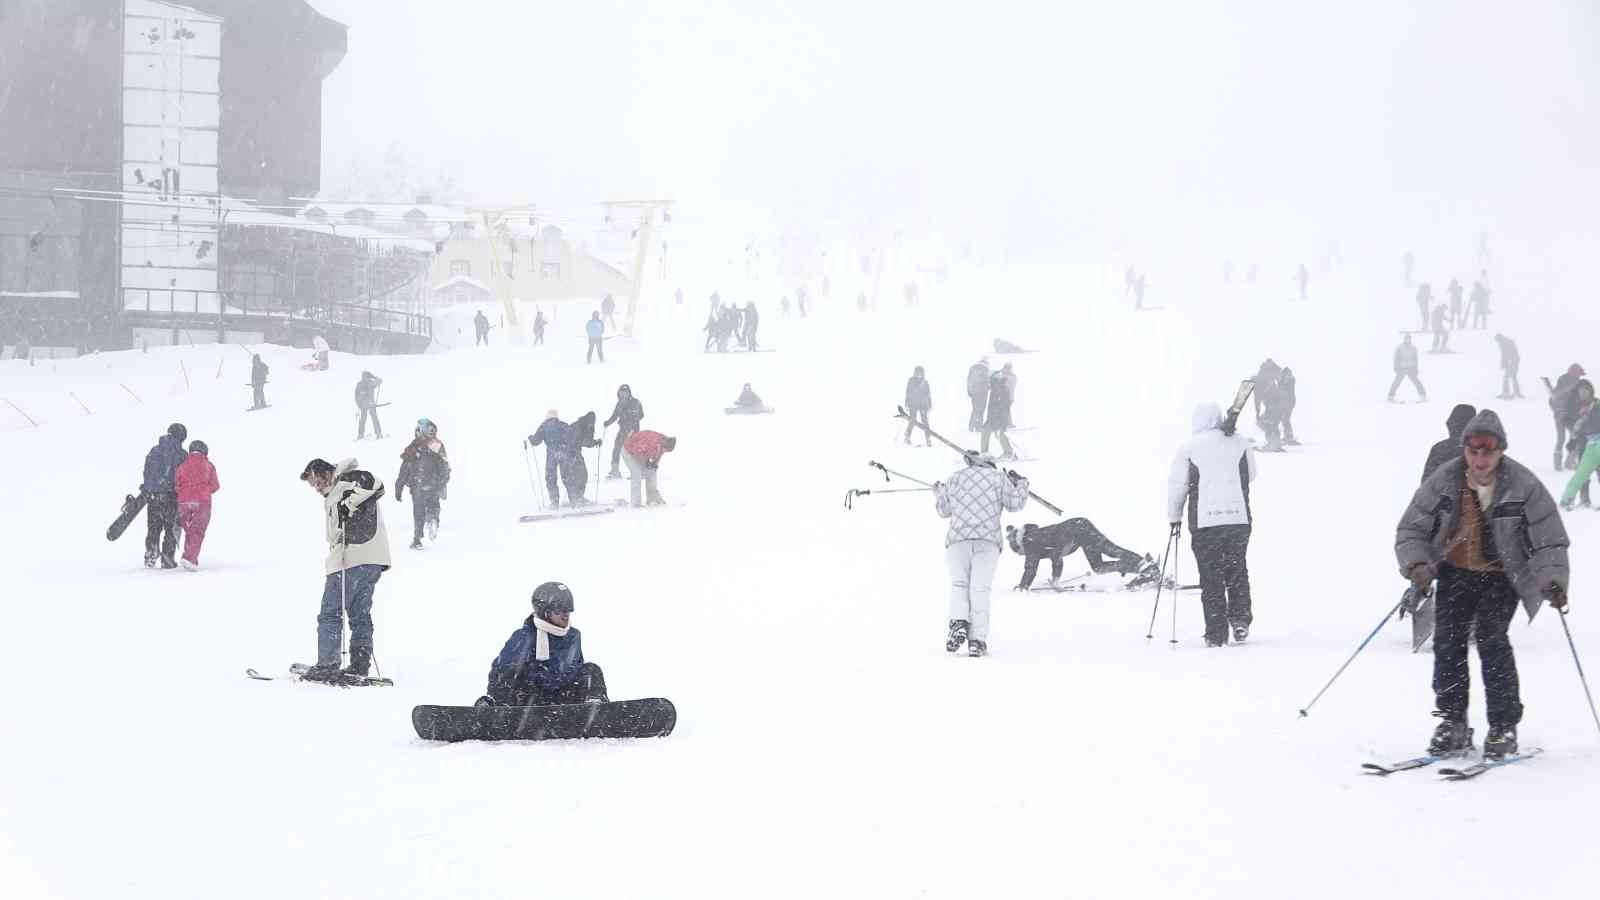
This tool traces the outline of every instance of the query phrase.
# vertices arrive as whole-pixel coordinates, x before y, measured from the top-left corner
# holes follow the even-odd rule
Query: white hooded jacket
[[[1253,448],[1243,436],[1222,434],[1222,412],[1216,403],[1207,402],[1197,406],[1193,420],[1194,436],[1178,452],[1170,470],[1168,490],[1168,522],[1180,522],[1186,501],[1189,506],[1188,523],[1191,533],[1197,529],[1225,525],[1250,525],[1249,486],[1257,474]]]
[[[391,564],[389,541],[382,515],[380,501],[386,493],[383,483],[370,473],[357,468],[358,463],[353,457],[336,464],[335,480],[324,494],[325,534],[330,549],[325,564],[325,572],[330,575],[355,566],[373,564],[388,568]]]

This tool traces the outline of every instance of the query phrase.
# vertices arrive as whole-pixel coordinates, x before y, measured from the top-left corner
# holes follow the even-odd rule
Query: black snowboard
[[[116,541],[127,529],[131,523],[145,507],[148,497],[141,491],[138,495],[127,495],[121,509],[120,513],[107,529],[106,536],[109,541]]]
[[[412,721],[417,734],[421,739],[453,742],[467,740],[545,740],[560,739],[654,737],[669,735],[677,722],[675,708],[668,699],[650,698],[624,701],[521,707],[497,706],[489,707],[415,706],[412,712]]]

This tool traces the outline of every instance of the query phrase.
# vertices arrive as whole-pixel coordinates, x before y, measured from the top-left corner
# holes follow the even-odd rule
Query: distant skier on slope
[[[1287,446],[1301,446],[1295,436],[1292,421],[1292,416],[1297,403],[1296,388],[1296,378],[1289,366],[1283,366],[1279,374],[1277,384],[1280,403],[1283,434],[1283,444]]]
[[[323,497],[325,534],[329,549],[325,564],[325,583],[317,625],[317,662],[302,678],[314,681],[337,681],[340,675],[341,649],[345,615],[350,619],[350,664],[342,672],[366,677],[373,657],[374,629],[371,613],[375,586],[391,564],[388,538],[379,502],[385,493],[384,484],[369,472],[359,469],[355,458],[342,460],[337,466],[316,457],[305,466],[300,478]]]
[[[579,453],[576,430],[573,425],[561,421],[557,409],[551,409],[537,430],[527,438],[529,447],[546,446],[545,480],[551,508],[560,507],[560,493],[558,478],[566,484],[570,506],[580,506],[585,504],[583,493],[586,480],[578,477]]]
[[[614,317],[616,303],[612,294],[607,293],[601,302],[600,313],[604,318],[609,328],[613,329],[617,328]]]
[[[1467,723],[1469,693],[1468,640],[1475,637],[1481,664],[1490,730],[1482,746],[1485,758],[1495,759],[1517,752],[1517,727],[1523,715],[1516,665],[1507,630],[1520,601],[1531,619],[1543,602],[1563,611],[1567,602],[1569,540],[1553,497],[1533,473],[1504,454],[1508,443],[1498,415],[1484,409],[1464,429],[1462,456],[1437,468],[1417,490],[1396,527],[1395,552],[1400,573],[1421,591],[1436,580],[1433,684],[1436,699],[1434,715],[1440,719],[1427,748],[1430,755],[1460,755],[1472,747],[1472,732]]]
[[[757,338],[760,318],[754,301],[749,301],[744,311],[743,320],[743,340],[749,351],[759,350]]]
[[[423,418],[417,422],[413,440],[401,453],[402,464],[395,480],[397,503],[402,501],[405,490],[409,487],[412,493],[414,531],[410,549],[421,549],[425,531],[430,541],[437,538],[441,516],[441,501],[445,495],[451,472],[446,449],[438,437],[438,427],[431,419]]]
[[[586,364],[591,363],[597,354],[601,363],[605,362],[603,342],[605,331],[605,324],[601,319],[601,314],[596,310],[585,326],[586,333],[588,340],[588,349],[586,355]]]
[[[1269,357],[1262,363],[1254,377],[1255,387],[1252,396],[1258,425],[1265,436],[1265,444],[1262,449],[1268,452],[1282,452],[1283,444],[1281,431],[1284,417],[1284,401],[1278,384],[1282,369]]]
[[[532,597],[533,612],[519,629],[513,633],[492,663],[488,676],[486,694],[477,700],[476,706],[534,706],[565,703],[604,702],[608,700],[603,673],[598,665],[584,660],[579,629],[570,625],[570,616],[574,609],[573,595],[567,585],[557,582],[546,582],[535,588]]]
[[[1420,316],[1421,323],[1420,330],[1429,330],[1430,322],[1433,305],[1432,301],[1431,284],[1424,282],[1418,286],[1415,300]]]
[[[1452,278],[1447,288],[1449,311],[1449,318],[1452,328],[1462,329],[1467,326],[1467,319],[1463,301],[1464,288],[1457,278]]]
[[[925,369],[918,365],[905,386],[904,405],[908,414],[906,431],[902,442],[911,445],[913,429],[919,418],[923,431],[925,446],[931,446],[931,438],[929,434],[929,414],[932,405],[931,396],[931,388],[925,376]]]
[[[1005,531],[1008,544],[1014,552],[1025,557],[1025,566],[1016,590],[1029,590],[1034,582],[1040,560],[1048,558],[1051,562],[1050,585],[1058,586],[1063,570],[1065,557],[1081,549],[1093,572],[1097,574],[1108,572],[1139,576],[1129,583],[1130,587],[1154,581],[1159,574],[1150,555],[1139,554],[1114,544],[1087,519],[1079,517],[1042,527],[1027,523],[1020,531],[1013,526],[1006,526]]]
[[[1469,301],[1472,319],[1471,327],[1475,329],[1482,329],[1487,327],[1487,322],[1490,311],[1490,292],[1484,280],[1481,279],[1475,282]]]
[[[1452,353],[1448,343],[1450,331],[1448,312],[1447,308],[1443,303],[1435,307],[1432,320],[1433,340],[1430,352],[1435,353]]]
[[[1504,335],[1497,333],[1494,338],[1500,352],[1500,366],[1502,370],[1502,388],[1499,399],[1523,399],[1518,372],[1520,365],[1520,354],[1515,341]]]
[[[1199,570],[1205,625],[1205,640],[1208,647],[1225,647],[1231,634],[1234,642],[1246,641],[1254,617],[1246,557],[1252,529],[1249,488],[1256,475],[1255,452],[1241,435],[1225,432],[1222,414],[1217,404],[1208,402],[1197,405],[1192,419],[1194,436],[1178,451],[1169,474],[1167,512],[1172,536],[1180,535],[1184,509],[1187,504],[1192,550]]]
[[[381,439],[383,436],[377,410],[376,393],[383,381],[368,371],[363,371],[354,392],[354,400],[360,411],[357,441],[365,437],[366,424],[370,415],[373,426],[375,439]]]
[[[983,430],[989,393],[990,371],[988,358],[986,356],[969,368],[966,382],[968,395],[971,402],[971,413],[969,419],[969,431],[976,433]]]
[[[1419,367],[1418,354],[1409,334],[1403,336],[1402,341],[1394,353],[1393,365],[1395,376],[1388,394],[1388,402],[1395,402],[1395,394],[1404,380],[1409,379],[1423,402],[1427,399],[1426,391],[1418,377]]]
[[[259,354],[252,354],[251,386],[253,393],[253,403],[249,410],[257,410],[268,406],[264,396],[264,387],[268,380],[269,368]]]
[[[1600,465],[1600,405],[1597,401],[1594,386],[1586,379],[1580,379],[1572,394],[1572,413],[1567,461],[1574,472],[1562,494],[1563,509],[1571,509],[1575,493],[1581,497],[1581,505],[1587,509],[1591,504],[1589,477]]]
[[[970,656],[981,657],[987,654],[990,622],[990,598],[1001,547],[1001,511],[1020,512],[1028,498],[1028,481],[1013,471],[1000,472],[992,457],[967,451],[964,467],[934,486],[937,515],[952,520],[945,538],[946,558],[952,581],[946,651],[955,652],[966,642]]]
[[[475,345],[488,345],[488,335],[491,327],[487,318],[481,309],[476,312],[474,317],[475,339]]]
[[[991,436],[997,437],[1003,451],[1001,460],[1013,460],[1017,457],[1005,432],[1013,425],[1011,415],[1012,397],[1005,373],[1002,371],[993,373],[990,380],[987,415],[981,437],[980,448],[983,453],[988,453]]]
[[[644,412],[641,402],[633,396],[629,384],[621,384],[617,390],[617,400],[612,413],[601,427],[606,428],[614,424],[618,424],[618,433],[613,442],[613,454],[608,478],[616,479],[621,478],[620,463],[623,444],[626,438],[640,429]]]
[[[1566,465],[1566,455],[1567,435],[1575,416],[1575,407],[1573,403],[1573,394],[1579,381],[1587,374],[1582,366],[1574,362],[1551,386],[1547,379],[1545,384],[1552,390],[1549,402],[1556,430],[1556,441],[1553,459],[1553,464],[1556,471],[1562,471],[1570,467]]]
[[[533,323],[534,341],[534,345],[540,345],[544,343],[544,335],[547,321],[541,309],[537,309],[535,319]]]

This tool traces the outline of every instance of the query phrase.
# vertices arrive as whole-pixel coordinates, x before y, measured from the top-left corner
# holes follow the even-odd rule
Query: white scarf
[[[568,634],[570,627],[559,627],[535,615],[533,619],[533,624],[536,630],[536,650],[535,657],[537,661],[546,661],[550,659],[549,635],[564,637]]]

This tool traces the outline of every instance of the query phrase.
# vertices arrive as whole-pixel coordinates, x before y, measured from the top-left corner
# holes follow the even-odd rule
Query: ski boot
[[[156,568],[158,560],[158,556],[154,553],[147,552],[144,556],[144,567],[152,569]]]
[[[320,664],[312,666],[301,675],[302,680],[321,683],[334,684],[339,682],[341,673],[336,663],[326,665]]]
[[[986,641],[975,639],[968,640],[968,655],[975,658],[982,657],[987,655],[987,645]]]
[[[1247,640],[1249,633],[1249,623],[1234,623],[1231,628],[1232,632],[1232,640],[1236,643],[1242,643]]]
[[[186,558],[180,558],[178,561],[181,568],[190,572],[197,571],[199,568],[198,564],[190,561]]]
[[[1221,648],[1226,646],[1226,640],[1218,640],[1206,637],[1205,642],[1207,648]]]
[[[1435,730],[1427,748],[1428,755],[1444,757],[1463,756],[1473,748],[1473,731],[1464,721],[1440,716],[1442,720]]]
[[[1497,725],[1491,724],[1483,746],[1483,755],[1486,760],[1498,760],[1518,753],[1518,742],[1515,725]]]
[[[370,656],[365,653],[352,651],[349,664],[340,673],[344,675],[364,677],[368,676],[370,667]]]
[[[163,555],[160,559],[160,568],[164,570],[169,570],[179,568],[176,561],[172,556]]]
[[[619,480],[624,477],[619,470],[613,469],[606,476],[608,480]]]
[[[946,645],[947,652],[956,652],[967,641],[969,624],[966,620],[952,620],[949,624],[949,630]]]
[[[1157,582],[1160,577],[1159,569],[1151,556],[1146,554],[1132,578],[1125,586],[1129,589],[1137,589]]]
[[[420,538],[414,538],[412,542],[409,545],[409,549],[416,550],[424,549]]]

